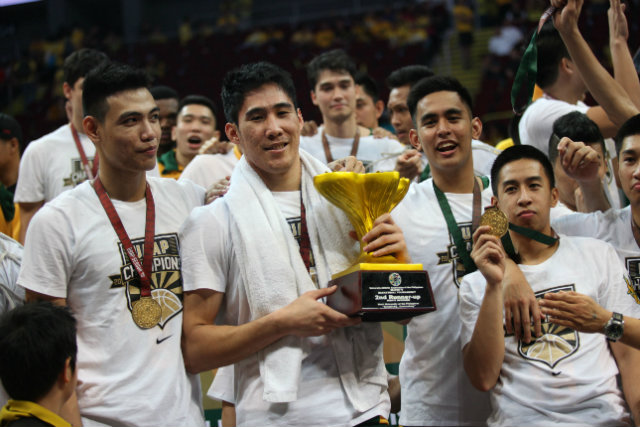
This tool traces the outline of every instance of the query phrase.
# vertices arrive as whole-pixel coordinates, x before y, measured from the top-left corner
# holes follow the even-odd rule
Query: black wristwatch
[[[624,322],[622,314],[614,312],[611,318],[608,320],[603,329],[604,334],[608,340],[614,342],[621,338],[623,334],[624,326]]]

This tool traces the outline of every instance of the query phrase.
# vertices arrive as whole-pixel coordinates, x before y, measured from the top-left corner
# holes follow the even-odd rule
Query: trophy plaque
[[[422,264],[402,264],[393,256],[375,257],[363,251],[362,237],[373,228],[373,223],[380,215],[390,212],[402,199],[408,191],[410,183],[408,179],[399,177],[399,173],[394,171],[363,174],[351,172],[334,172],[322,174],[314,177],[314,185],[320,194],[346,213],[358,237],[360,244],[360,255],[356,263],[349,268],[332,276],[329,286],[337,285],[338,289],[335,293],[327,297],[327,304],[336,310],[351,316],[361,316],[363,321],[392,321],[404,319],[436,310],[436,306],[427,272],[423,270]]]

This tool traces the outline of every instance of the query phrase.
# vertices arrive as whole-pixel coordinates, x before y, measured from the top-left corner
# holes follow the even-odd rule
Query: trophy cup
[[[351,316],[361,316],[363,321],[391,321],[404,319],[436,310],[435,303],[427,272],[423,270],[422,264],[402,264],[393,256],[374,257],[370,254],[363,251],[362,237],[373,228],[373,223],[380,215],[390,212],[402,199],[408,191],[410,183],[408,179],[399,177],[399,173],[394,171],[363,174],[351,172],[335,172],[322,174],[314,177],[314,185],[320,194],[346,213],[360,241],[360,256],[353,266],[332,276],[329,286],[338,285],[338,290],[327,298],[327,304],[336,310]]]

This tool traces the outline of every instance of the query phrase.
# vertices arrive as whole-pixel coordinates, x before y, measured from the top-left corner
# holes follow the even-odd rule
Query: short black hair
[[[214,103],[211,99],[205,96],[201,95],[187,95],[181,100],[180,100],[178,108],[178,114],[182,109],[183,107],[194,104],[198,105],[202,105],[209,108],[212,114],[215,118],[217,111],[216,105]]]
[[[35,402],[49,392],[64,369],[66,359],[71,358],[71,367],[74,371],[77,351],[76,334],[76,321],[67,307],[55,305],[49,302],[39,301],[19,306],[0,317],[0,379],[9,396],[13,399]]]
[[[623,143],[625,138],[636,135],[640,135],[640,114],[637,114],[626,121],[620,128],[617,133],[615,137],[616,152],[619,154]]]
[[[179,96],[176,90],[168,86],[163,85],[159,85],[150,88],[151,95],[153,96],[154,100],[173,99],[179,100]]]
[[[589,145],[598,144],[602,147],[602,153],[606,153],[606,149],[603,137],[596,123],[591,120],[584,114],[577,111],[573,111],[562,116],[555,120],[553,124],[553,132],[549,140],[549,160],[553,166],[558,156],[557,146],[557,142],[553,137],[554,133],[559,138],[567,137],[574,141],[579,141]]]
[[[85,78],[82,97],[84,116],[92,116],[102,122],[104,119],[108,110],[107,98],[119,92],[143,88],[147,88],[149,83],[149,78],[146,72],[141,69],[137,69],[127,65],[116,63],[109,63],[90,71]]]
[[[416,121],[415,116],[418,102],[425,97],[432,93],[443,91],[453,92],[457,93],[464,104],[468,107],[470,115],[472,115],[472,99],[469,92],[456,78],[447,76],[433,76],[421,80],[412,87],[408,95],[407,104],[415,125]]]
[[[543,26],[537,36],[536,46],[537,48],[537,63],[536,82],[539,87],[543,89],[553,84],[557,80],[558,74],[558,66],[563,58],[570,58],[570,55],[560,35],[550,19]]]
[[[356,73],[356,66],[353,61],[343,49],[334,49],[320,54],[312,59],[307,66],[307,75],[311,90],[315,90],[318,78],[321,72],[327,70],[348,73],[355,81]]]
[[[378,86],[375,81],[371,77],[371,76],[366,73],[362,72],[358,72],[356,75],[355,82],[356,85],[360,85],[366,94],[371,97],[374,103],[379,100],[379,95]]]
[[[522,159],[531,159],[539,162],[542,166],[549,180],[551,189],[555,187],[555,178],[552,166],[547,156],[540,150],[530,145],[516,145],[509,147],[500,153],[495,160],[491,169],[491,182],[493,194],[497,197],[498,193],[498,180],[501,169],[507,164]]]
[[[64,61],[63,67],[64,81],[71,86],[74,86],[77,80],[85,76],[93,69],[109,62],[109,59],[105,53],[94,49],[87,48],[83,48],[70,54]]]
[[[436,75],[429,67],[422,65],[409,65],[400,68],[394,71],[387,77],[386,82],[389,89],[392,89],[408,85],[412,86],[422,79]]]
[[[288,72],[281,68],[268,62],[257,62],[243,65],[228,72],[223,79],[221,95],[224,113],[227,122],[237,124],[239,112],[243,105],[247,94],[265,85],[274,84],[284,91],[297,109],[297,103],[295,87],[291,76]]]

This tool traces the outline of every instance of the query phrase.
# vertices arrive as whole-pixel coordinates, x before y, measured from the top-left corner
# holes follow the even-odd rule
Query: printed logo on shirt
[[[455,285],[459,287],[462,279],[466,273],[464,265],[458,254],[457,248],[451,235],[449,232],[449,244],[444,252],[438,252],[437,255],[439,259],[437,265],[448,264],[452,264],[452,271]],[[466,223],[459,223],[458,226],[469,253],[471,253],[472,247],[472,235],[471,231],[472,225],[470,221]]]
[[[69,177],[63,179],[63,183],[65,187],[69,186],[74,187],[83,182],[87,179],[80,157],[76,159],[71,159],[71,173]],[[93,158],[88,158],[90,168],[93,168]]]
[[[160,305],[162,309],[162,316],[158,325],[162,328],[174,317],[182,311],[183,285],[180,269],[181,265],[179,254],[178,237],[176,233],[160,235],[154,236],[154,245],[151,280],[151,292],[153,297]],[[111,288],[124,288],[127,298],[128,309],[132,311],[132,304],[140,298],[140,283],[138,275],[125,252],[121,243],[119,243],[119,250],[121,257],[122,266],[119,273],[109,277],[112,282]],[[143,256],[144,238],[132,240],[132,244],[142,262]]]
[[[634,299],[637,304],[640,304],[640,258],[634,257],[625,257],[625,263],[629,276],[624,276],[624,279],[627,285],[628,293]]]
[[[543,363],[553,369],[558,363],[576,352],[579,347],[579,336],[577,332],[569,327],[557,325],[549,322],[550,321],[546,318],[541,321],[542,336],[529,343],[524,343],[521,339],[518,344],[518,353],[524,358],[531,361]],[[574,291],[576,286],[572,284],[557,287],[535,293],[536,299],[542,299],[546,293],[552,293],[562,291]],[[531,327],[532,337],[534,336],[533,323]]]

